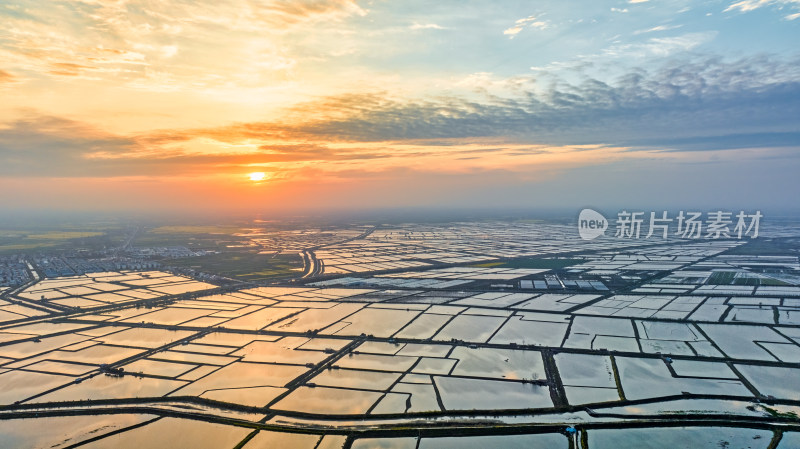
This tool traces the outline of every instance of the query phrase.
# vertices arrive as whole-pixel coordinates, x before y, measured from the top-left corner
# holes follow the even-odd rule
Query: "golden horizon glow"
[[[254,182],[258,182],[262,181],[266,179],[266,174],[263,172],[253,172],[248,175],[250,180]]]

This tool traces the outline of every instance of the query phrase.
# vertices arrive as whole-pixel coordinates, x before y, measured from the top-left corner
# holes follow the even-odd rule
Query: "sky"
[[[173,1],[142,0],[4,1],[0,3],[0,203],[2,210],[202,212],[210,213],[389,208],[635,208],[661,211],[670,208],[799,209],[800,162],[800,0],[459,1],[255,0]],[[250,173],[264,173],[263,179],[251,181]]]

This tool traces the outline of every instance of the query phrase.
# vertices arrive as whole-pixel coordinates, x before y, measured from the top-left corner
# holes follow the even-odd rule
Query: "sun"
[[[256,182],[262,181],[266,178],[266,174],[263,172],[253,172],[248,175],[250,180]]]

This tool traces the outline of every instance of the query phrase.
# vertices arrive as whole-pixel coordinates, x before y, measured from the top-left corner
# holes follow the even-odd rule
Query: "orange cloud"
[[[16,77],[15,77],[11,74],[8,72],[1,70],[0,71],[0,84],[7,83],[12,83],[16,81]]]

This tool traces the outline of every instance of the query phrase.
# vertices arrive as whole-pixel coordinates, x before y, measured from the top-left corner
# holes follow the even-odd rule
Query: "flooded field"
[[[592,250],[576,251],[568,268],[547,269],[465,266],[426,269],[409,265],[414,258],[370,262],[355,249],[318,251],[337,262],[330,265],[343,272],[393,267],[397,273],[340,277],[285,285],[236,286],[225,289],[171,273],[123,271],[41,280],[19,289],[5,291],[7,309],[16,302],[60,309],[3,321],[0,330],[0,447],[150,447],[171,434],[170,447],[403,448],[613,448],[791,448],[800,441],[800,328],[792,321],[800,309],[800,293],[788,288],[706,289],[715,264],[732,264],[722,253],[734,246],[729,242],[671,242],[640,248],[599,242]],[[470,265],[501,254],[471,257],[465,247],[423,254],[426,260]],[[409,239],[384,233],[381,237],[395,242],[372,250],[398,251]],[[783,259],[784,273],[800,270],[796,258]],[[596,284],[567,280],[579,273]],[[44,430],[31,435],[41,421]]]

